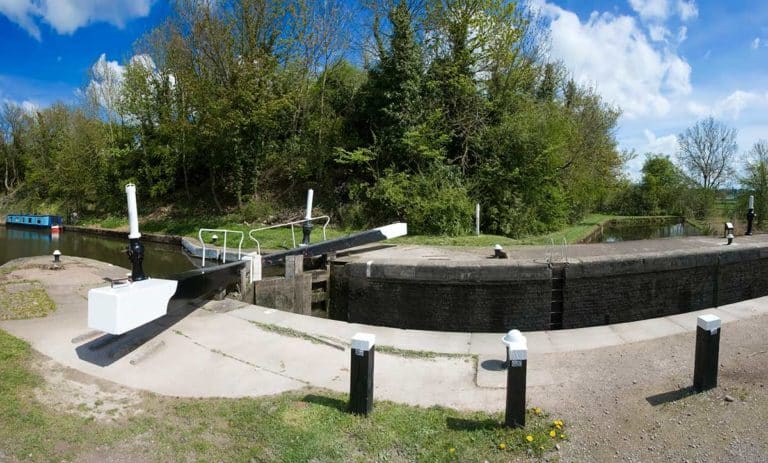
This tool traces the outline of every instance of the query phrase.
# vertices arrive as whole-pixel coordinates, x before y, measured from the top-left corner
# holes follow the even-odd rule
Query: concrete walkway
[[[376,334],[378,350],[376,359],[375,398],[423,406],[440,405],[461,409],[497,411],[503,409],[505,372],[501,367],[505,355],[500,333],[428,332],[353,324],[297,315],[229,300],[201,302],[200,307],[176,319],[155,322],[117,338],[87,328],[87,290],[105,284],[102,278],[124,276],[125,269],[83,258],[65,258],[63,270],[48,270],[49,256],[10,262],[4,266],[14,269],[2,279],[39,279],[55,302],[58,310],[46,318],[0,322],[0,328],[31,343],[34,349],[64,365],[130,387],[173,396],[206,397],[232,397],[270,395],[311,385],[347,393],[349,385],[349,340],[357,331]],[[569,378],[565,370],[574,366],[565,354],[649,340],[695,331],[696,317],[704,312],[720,316],[726,325],[768,314],[768,296],[714,309],[625,324],[571,330],[526,332],[530,349],[528,367],[529,402],[536,403]],[[119,346],[105,355],[91,355],[106,346]]]

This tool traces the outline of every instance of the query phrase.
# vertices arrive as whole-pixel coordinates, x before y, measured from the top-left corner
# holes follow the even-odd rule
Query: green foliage
[[[768,140],[763,139],[755,143],[749,152],[745,164],[744,169],[745,175],[739,179],[744,189],[740,202],[741,210],[746,210],[748,206],[748,198],[750,195],[754,196],[754,207],[756,215],[756,223],[758,227],[763,228],[766,222],[768,213]]]
[[[688,197],[688,183],[686,178],[667,156],[659,155],[648,155],[642,169],[643,176],[639,188],[639,204],[640,210],[635,214],[656,215],[685,215]]]
[[[450,167],[438,166],[426,173],[418,173],[412,174],[389,172],[383,176],[368,190],[366,200],[366,214],[369,221],[367,225],[387,223],[397,220],[408,222],[410,233],[454,236],[470,233],[472,226],[472,218],[473,204],[457,170]]]
[[[480,202],[489,219],[483,221],[483,232],[517,237],[556,229],[604,206],[619,184],[621,161],[613,134],[619,111],[606,105],[593,91],[567,79],[567,68],[545,58],[546,29],[524,3],[499,0],[428,0],[417,7],[413,2],[366,2],[373,25],[370,31],[376,52],[363,56],[364,67],[346,60],[352,3],[341,0],[215,0],[211,2],[177,0],[168,21],[141,38],[121,77],[103,60],[96,62],[82,107],[51,106],[33,114],[7,103],[0,114],[0,164],[6,193],[20,192],[32,204],[77,210],[82,218],[124,214],[123,184],[136,182],[145,211],[173,203],[188,208],[201,223],[210,214],[218,218],[234,212],[247,221],[263,220],[276,209],[300,206],[307,188],[316,188],[322,209],[335,212],[344,223],[375,225],[394,219],[409,220],[413,231],[455,235],[471,231],[471,203]],[[663,207],[654,189],[651,210]]]

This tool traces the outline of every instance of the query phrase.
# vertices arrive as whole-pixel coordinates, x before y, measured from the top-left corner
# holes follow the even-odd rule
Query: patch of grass
[[[306,340],[313,343],[329,345],[336,348],[343,346],[350,347],[348,342],[335,339],[330,340],[315,336],[290,328],[254,321],[249,322],[264,330],[276,333],[285,336]],[[438,353],[427,351],[422,351],[402,349],[391,346],[381,345],[376,344],[376,351],[379,352],[409,358],[427,359],[442,358],[475,358],[471,355],[467,354]]]
[[[442,462],[461,461],[504,462],[518,456],[543,456],[566,437],[564,427],[538,409],[529,410],[525,429],[506,429],[500,426],[502,414],[466,413],[440,407],[421,408],[376,401],[371,416],[363,417],[347,413],[347,395],[323,391],[307,390],[254,399],[179,399],[149,395],[138,407],[142,410],[137,415],[106,423],[94,423],[93,419],[54,410],[37,402],[33,391],[43,380],[29,370],[33,355],[28,344],[0,331],[0,445],[6,455],[24,461],[79,461],[86,456],[93,461],[106,460],[117,450],[125,460],[188,461],[323,462],[414,461]]]
[[[8,264],[0,266],[0,276],[5,275],[7,275],[13,272],[18,269],[18,266],[14,265],[9,265]]]
[[[311,335],[294,329],[271,324],[264,323],[251,320],[250,323],[251,323],[257,326],[261,329],[285,336],[301,339],[303,339],[316,344],[322,344],[337,348],[342,348],[345,343],[341,341],[333,339],[331,340]]]
[[[424,359],[447,358],[476,358],[476,356],[468,354],[450,353],[442,353],[427,351],[402,349],[391,346],[377,344],[375,347],[377,352],[409,358]]]
[[[0,320],[21,319],[44,317],[55,310],[55,304],[50,298],[45,290],[38,281],[22,280],[7,281],[0,282]]]

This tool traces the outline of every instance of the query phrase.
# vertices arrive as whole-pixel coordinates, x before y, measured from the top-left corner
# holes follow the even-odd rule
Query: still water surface
[[[125,252],[128,242],[127,238],[119,239],[67,231],[52,235],[49,230],[42,230],[0,226],[0,265],[17,258],[51,254],[57,249],[61,251],[63,261],[68,256],[86,257],[130,269],[131,265]],[[149,276],[159,278],[194,268],[193,261],[182,252],[182,247],[148,242],[143,242],[145,249],[143,268]]]
[[[607,242],[628,241],[650,239],[671,238],[704,235],[701,231],[687,222],[683,222],[660,224],[626,224],[622,225],[620,222],[603,227],[602,233],[592,242]]]

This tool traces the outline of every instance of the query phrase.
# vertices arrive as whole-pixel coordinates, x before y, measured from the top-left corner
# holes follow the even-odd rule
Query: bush
[[[389,172],[379,178],[375,185],[367,192],[364,209],[368,218],[368,225],[380,225],[397,220],[408,222],[410,233],[421,234],[458,236],[470,233],[472,228],[472,218],[473,204],[458,172],[450,167],[437,165],[427,173],[410,174]]]

